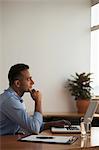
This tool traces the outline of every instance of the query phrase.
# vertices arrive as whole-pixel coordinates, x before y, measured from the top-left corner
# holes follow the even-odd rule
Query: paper
[[[58,143],[65,144],[63,143],[67,144],[65,143],[69,144],[74,142],[77,138],[78,137],[70,136],[52,136],[38,135],[32,135],[19,139],[22,141],[38,142],[54,143]]]

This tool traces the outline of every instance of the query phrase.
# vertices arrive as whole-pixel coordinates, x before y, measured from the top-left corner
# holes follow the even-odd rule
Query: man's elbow
[[[31,128],[31,132],[34,134],[39,134],[40,132],[40,127],[41,129],[40,125],[35,125],[35,127]]]
[[[31,133],[35,134],[39,134],[41,132],[37,129],[31,131],[33,132]]]
[[[38,134],[40,133],[40,126],[35,126],[35,133]]]

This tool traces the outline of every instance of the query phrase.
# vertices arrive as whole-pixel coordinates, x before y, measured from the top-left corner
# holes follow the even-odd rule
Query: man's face
[[[19,86],[20,90],[20,91],[27,92],[29,92],[32,88],[33,83],[34,85],[34,81],[33,81],[31,76],[30,75],[28,68],[27,70],[21,71],[21,74],[22,76],[20,80],[19,79],[20,83],[20,88]]]

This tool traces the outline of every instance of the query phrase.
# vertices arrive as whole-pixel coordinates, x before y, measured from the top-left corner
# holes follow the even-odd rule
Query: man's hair
[[[15,80],[19,79],[19,78],[21,75],[21,71],[29,69],[29,66],[25,64],[19,63],[20,64],[16,64],[11,67],[8,74],[9,85],[11,86],[14,82]]]

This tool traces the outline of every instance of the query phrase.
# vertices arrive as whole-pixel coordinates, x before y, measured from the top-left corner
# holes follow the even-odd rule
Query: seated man
[[[53,122],[43,123],[42,108],[42,97],[40,92],[35,90],[34,88],[32,91],[32,86],[34,83],[31,76],[30,75],[29,70],[29,66],[25,64],[16,64],[10,68],[8,75],[9,83],[9,88],[3,92],[0,96],[0,135],[16,134],[19,130],[20,132],[20,128],[24,129],[30,133],[38,134],[42,129],[47,129],[52,126],[59,126],[57,125],[63,126],[66,124],[70,125],[70,122],[62,120],[63,121]],[[22,96],[23,96],[25,92],[29,92],[32,98],[35,102],[35,108],[34,113],[32,117],[29,116],[24,107],[23,102]]]

